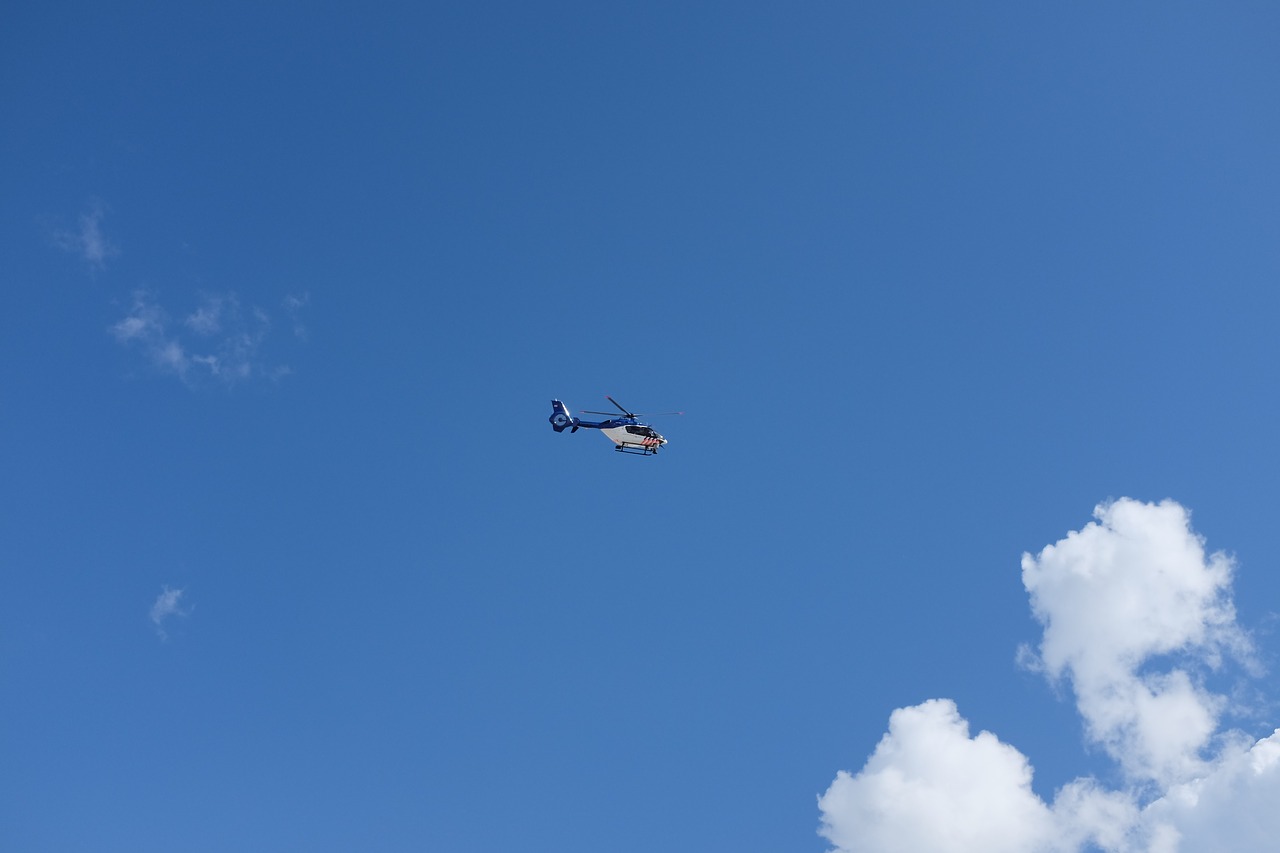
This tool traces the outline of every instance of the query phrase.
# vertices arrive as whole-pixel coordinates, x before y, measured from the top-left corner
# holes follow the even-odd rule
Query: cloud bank
[[[1280,730],[1259,742],[1220,726],[1228,700],[1207,688],[1204,680],[1230,657],[1257,671],[1249,638],[1236,622],[1231,596],[1232,561],[1222,553],[1206,554],[1203,540],[1192,531],[1188,511],[1170,500],[1156,505],[1124,499],[1096,508],[1094,522],[1034,555],[1023,555],[1022,572],[1034,615],[1045,629],[1037,651],[1024,647],[1019,656],[1055,683],[1069,684],[1089,741],[1104,750],[1121,772],[1123,787],[1111,791],[1092,778],[1077,779],[1060,789],[1049,804],[1033,792],[1030,760],[989,731],[973,736],[953,701],[940,698],[893,712],[887,733],[859,773],[840,772],[820,800],[821,833],[839,853],[931,851],[937,853],[1105,851],[1109,853],[1273,850],[1280,830]]]

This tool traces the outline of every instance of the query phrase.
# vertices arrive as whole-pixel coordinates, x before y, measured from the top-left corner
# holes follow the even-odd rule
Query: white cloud
[[[1218,667],[1224,651],[1247,656],[1249,641],[1236,624],[1230,593],[1232,563],[1222,552],[1206,556],[1203,540],[1192,532],[1188,512],[1172,500],[1153,505],[1125,499],[1095,509],[1095,522],[1022,561],[1023,578],[1035,616],[1045,628],[1039,658],[1050,679],[1070,678],[1090,738],[1102,746],[1131,779],[1168,786],[1203,772],[1200,754],[1214,734],[1224,701],[1197,684],[1194,671],[1176,667],[1166,672],[1149,672],[1145,665],[1156,656],[1176,653],[1195,668]]]
[[[1269,851],[1275,849],[1280,833],[1280,820],[1276,807],[1280,802],[1280,729],[1269,737],[1252,744],[1235,740],[1219,756],[1211,772],[1186,784],[1175,786],[1146,809],[1145,820],[1151,832],[1178,839],[1181,845],[1170,849],[1188,851],[1222,850],[1239,851]]]
[[[862,771],[854,777],[842,771],[818,804],[824,815],[822,834],[842,851],[932,851],[938,853],[973,851],[1020,853],[1042,847],[1051,836],[1053,819],[1048,808],[1031,790],[1031,769],[1024,756],[986,731],[970,739],[968,726],[950,700],[933,700],[915,707],[898,709],[890,716],[889,729]]]
[[[206,296],[202,305],[185,319],[184,323],[198,335],[207,336],[218,333],[221,329],[221,321],[224,299],[220,296]],[[234,296],[230,297],[234,300]]]
[[[107,259],[118,254],[118,250],[105,236],[102,229],[102,221],[105,215],[105,207],[101,201],[94,200],[87,211],[80,217],[77,230],[71,231],[61,230],[54,233],[54,242],[59,248],[77,255],[87,262],[93,270],[99,270],[103,268]]]
[[[166,584],[150,609],[150,618],[159,635],[163,639],[167,639],[166,623],[173,618],[182,618],[189,615],[190,610],[182,607],[182,599],[185,590],[169,588]]]
[[[189,385],[211,380],[228,386],[259,377],[277,380],[291,372],[287,366],[268,364],[262,356],[262,347],[271,327],[270,317],[260,308],[243,309],[235,293],[206,295],[196,309],[187,314],[179,325],[171,323],[167,312],[146,291],[137,291],[127,315],[109,329],[119,343],[140,351],[152,366],[162,373],[176,376]]]
[[[1232,562],[1221,553],[1207,554],[1183,507],[1170,501],[1152,505],[1125,499],[1095,509],[1096,521],[1023,561],[1023,576],[1035,616],[1045,628],[1038,655],[1022,650],[1049,679],[1070,683],[1089,739],[1102,746],[1124,773],[1125,788],[1109,791],[1094,779],[1078,779],[1059,790],[1050,804],[1031,791],[1032,768],[1026,757],[988,732],[970,738],[968,726],[950,700],[935,700],[893,712],[887,734],[859,773],[841,772],[819,801],[823,835],[842,853],[893,851],[1106,851],[1110,853],[1168,853],[1210,850],[1255,851],[1273,850],[1280,824],[1280,732],[1255,743],[1238,732],[1219,730],[1225,699],[1206,688],[1201,677],[1231,656],[1253,666],[1248,638],[1236,623],[1230,595]]]
[[[284,299],[283,304],[287,315],[292,323],[295,337],[303,341],[307,340],[309,331],[301,319],[301,310],[307,306],[310,300],[310,293],[290,294]]]
[[[167,313],[144,291],[135,291],[129,314],[111,327],[110,331],[120,344],[138,348],[153,366],[162,372],[175,375],[185,380],[191,363],[180,342],[168,332],[169,319]]]

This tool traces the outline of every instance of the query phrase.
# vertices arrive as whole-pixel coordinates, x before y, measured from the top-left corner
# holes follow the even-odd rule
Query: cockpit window
[[[655,435],[654,431],[650,428],[646,426],[630,425],[625,427],[627,432],[636,435],[651,437]]]

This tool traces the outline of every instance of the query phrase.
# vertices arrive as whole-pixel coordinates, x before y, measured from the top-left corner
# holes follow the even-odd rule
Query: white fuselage
[[[626,445],[656,449],[667,442],[663,437],[648,427],[637,427],[620,426],[601,429],[602,433],[617,445]]]

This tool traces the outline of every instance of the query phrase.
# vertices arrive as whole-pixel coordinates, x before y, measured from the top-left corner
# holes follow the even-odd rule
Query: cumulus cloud
[[[159,636],[163,639],[167,639],[166,623],[175,618],[183,618],[189,615],[189,609],[182,607],[182,601],[184,590],[171,588],[165,585],[153,604],[150,611],[150,618]]]
[[[1276,806],[1280,801],[1280,729],[1268,737],[1253,744],[1237,739],[1219,756],[1211,772],[1188,783],[1176,786],[1148,807],[1146,816],[1149,824],[1165,837],[1177,839],[1181,844],[1167,849],[1190,851],[1224,850],[1239,851],[1267,851],[1275,849],[1280,833],[1280,819],[1276,814]]]
[[[1032,791],[1032,768],[1025,756],[987,731],[971,737],[968,724],[950,699],[934,699],[914,707],[898,709],[890,717],[889,729],[860,773],[853,775],[842,771],[818,803],[824,819],[820,832],[840,850],[852,853],[911,853],[1033,853],[1037,851],[1076,851],[1089,842],[1102,846],[1122,840],[1138,815],[1137,807],[1128,796],[1105,791],[1091,780],[1079,780],[1061,789],[1051,807]]]
[[[823,834],[842,851],[909,851],[1015,853],[1036,849],[1051,837],[1052,817],[1048,808],[1031,790],[1032,771],[1024,756],[986,731],[971,739],[968,726],[950,700],[933,700],[915,707],[898,709],[890,716],[889,729],[862,771],[854,777],[842,771],[819,802],[824,818]]]
[[[79,256],[95,271],[103,268],[108,258],[118,254],[118,250],[106,237],[102,228],[102,221],[105,215],[105,205],[100,201],[94,200],[86,212],[81,215],[76,230],[60,230],[54,233],[54,243],[58,248]]]
[[[235,293],[205,295],[199,304],[178,323],[172,322],[169,314],[147,291],[136,291],[128,314],[110,328],[110,332],[121,345],[135,349],[159,372],[177,377],[189,385],[211,380],[226,385],[234,385],[258,377],[278,380],[291,372],[287,366],[270,364],[263,355],[263,345],[271,328],[270,316],[258,307],[244,308]]]
[[[1230,592],[1233,565],[1224,553],[1205,554],[1204,541],[1191,530],[1188,512],[1172,500],[1153,505],[1125,499],[1095,509],[1096,521],[1022,561],[1023,579],[1035,616],[1045,628],[1038,658],[1050,679],[1070,678],[1090,738],[1102,746],[1131,779],[1167,786],[1204,772],[1200,755],[1214,733],[1225,700],[1209,692],[1197,681],[1195,669],[1219,667],[1224,651],[1248,659],[1250,642],[1236,623]],[[1175,653],[1187,664],[1161,672],[1145,672],[1145,664],[1155,657]]]
[[[1259,742],[1220,727],[1226,700],[1206,687],[1204,678],[1231,657],[1256,670],[1249,638],[1236,622],[1231,596],[1232,561],[1222,553],[1207,554],[1185,508],[1169,500],[1155,505],[1124,499],[1096,508],[1094,522],[1021,561],[1033,613],[1045,629],[1038,650],[1023,649],[1020,656],[1053,681],[1070,686],[1089,741],[1099,745],[1121,770],[1124,786],[1110,791],[1093,779],[1078,779],[1061,788],[1049,804],[1033,792],[1030,760],[988,731],[974,736],[951,700],[935,700],[893,712],[887,733],[859,773],[841,772],[820,800],[821,834],[841,853],[892,851],[1085,851],[1168,853],[1206,850],[1259,851],[1272,849],[1280,830],[1280,730]]]

